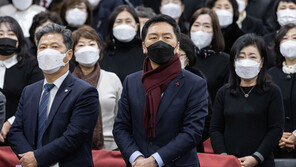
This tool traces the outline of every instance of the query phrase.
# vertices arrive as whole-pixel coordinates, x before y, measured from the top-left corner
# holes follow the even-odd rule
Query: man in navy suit
[[[69,62],[73,54],[72,48],[73,46],[72,32],[64,27],[56,24],[50,24],[39,30],[36,35],[38,50],[38,54],[37,58],[40,67],[44,73],[45,79],[24,88],[15,117],[16,117],[8,135],[8,140],[13,150],[20,159],[22,167],[49,166],[59,166],[63,167],[84,166],[93,166],[91,148],[93,131],[98,118],[99,106],[98,94],[96,88],[81,80],[74,77],[69,72]]]
[[[148,55],[144,62],[143,71],[138,72],[130,75],[125,79],[122,95],[119,101],[119,107],[117,116],[115,120],[113,132],[116,142],[126,162],[127,166],[140,167],[166,166],[168,167],[179,166],[194,167],[199,166],[196,149],[196,145],[200,142],[207,112],[207,88],[205,80],[185,70],[181,70],[181,64],[177,54],[179,50],[180,30],[175,20],[168,16],[164,15],[159,15],[147,21],[142,31],[143,49],[144,53]]]

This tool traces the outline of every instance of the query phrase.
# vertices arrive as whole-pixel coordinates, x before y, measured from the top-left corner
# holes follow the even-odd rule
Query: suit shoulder
[[[139,71],[128,75],[125,80],[138,80],[140,78],[141,79],[143,71]]]
[[[182,70],[182,72],[184,76],[186,79],[187,80],[191,83],[193,84],[194,83],[206,83],[206,81],[201,77],[187,70]]]

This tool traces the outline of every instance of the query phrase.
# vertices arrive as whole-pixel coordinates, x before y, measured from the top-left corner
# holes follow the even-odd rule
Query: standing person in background
[[[153,10],[153,9],[141,6],[139,6],[135,9],[137,14],[139,18],[140,24],[140,35],[142,34],[142,30],[146,22],[153,17],[157,16],[156,15]]]
[[[184,0],[161,0],[160,7],[160,13],[167,15],[173,18],[178,24],[180,28],[182,33],[186,34],[188,33],[189,25],[184,15],[185,5],[183,4]]]
[[[74,61],[78,64],[75,69],[73,73],[74,76],[86,81],[92,85],[97,88],[99,95],[101,116],[99,116],[97,124],[94,132],[93,143],[93,149],[98,149],[113,150],[117,148],[112,132],[113,128],[114,120],[117,113],[118,107],[118,101],[120,97],[122,89],[122,85],[120,79],[114,73],[106,71],[100,68],[99,62],[103,57],[103,44],[101,40],[97,34],[96,34],[94,29],[88,26],[84,26],[73,32],[74,46]]]
[[[114,72],[120,79],[122,83],[127,75],[133,73],[142,69],[142,65],[144,60],[146,56],[143,53],[140,36],[140,23],[136,13],[134,9],[127,5],[123,5],[116,8],[111,14],[109,19],[106,40],[106,46],[104,49],[104,58],[100,61],[101,68],[107,71]]]
[[[272,83],[270,77],[267,72],[267,49],[263,39],[253,34],[246,34],[238,39],[234,44],[231,51],[230,64],[230,79],[229,84],[218,90],[214,104],[210,129],[211,143],[216,154],[227,154],[236,156],[244,167],[275,167],[273,151],[278,144],[282,134],[284,123],[284,115],[282,97],[280,88]]]
[[[224,37],[225,43],[225,47],[224,52],[228,53],[229,55],[232,46],[235,41],[241,36],[245,33],[238,27],[237,22],[239,16],[238,7],[236,0],[207,0],[206,6],[214,10],[216,13],[218,17],[220,26]]]
[[[287,139],[293,135],[292,133],[296,128],[296,86],[295,82],[296,78],[296,24],[287,24],[282,27],[278,32],[276,36],[274,49],[276,54],[276,66],[270,69],[269,71],[275,84],[277,84],[281,89],[283,97],[285,114],[285,125],[284,132],[278,146],[274,152],[276,158],[295,158],[296,154],[295,145],[293,144],[291,145],[287,144],[292,142]]]
[[[44,27],[37,32],[36,38],[38,49],[38,63],[44,74],[45,79],[30,85],[24,88],[17,111],[15,115],[15,120],[8,135],[8,139],[12,149],[19,158],[22,166],[60,166],[66,167],[79,166],[93,166],[91,148],[93,131],[96,124],[99,112],[99,102],[97,90],[89,84],[73,76],[69,71],[69,63],[73,54],[72,50],[73,46],[72,32],[64,27],[54,23]]]
[[[181,62],[181,65],[182,69],[185,69],[191,72],[204,79],[205,79],[205,77],[202,73],[201,71],[194,67],[194,66],[196,62],[196,57],[195,46],[191,39],[186,35],[185,34],[181,34],[179,55],[179,58]],[[212,111],[212,105],[211,98],[212,97],[208,96],[208,115],[206,116],[204,129],[202,135],[202,139],[197,145],[197,152],[204,152],[204,148],[203,143],[205,141],[209,138],[209,130],[211,117]]]
[[[238,4],[239,16],[239,17],[236,23],[237,23],[240,29],[245,33],[254,33],[261,36],[265,35],[267,32],[267,31],[263,25],[262,20],[256,18],[249,15],[246,11],[247,5],[248,7],[248,1],[250,0],[236,0]]]
[[[92,8],[90,4],[87,0],[65,0],[61,5],[60,11],[59,13],[61,18],[65,26],[66,24],[67,28],[73,31],[84,25],[88,25],[91,26],[92,24]]]
[[[223,52],[224,48],[224,39],[220,28],[218,19],[214,11],[208,8],[202,8],[197,11],[192,17],[190,23],[190,36],[196,48],[197,60],[194,67],[200,70],[204,74],[207,81],[208,88],[212,103],[214,101],[217,92],[224,84],[228,82],[229,72],[229,55]]]
[[[115,8],[119,6],[124,4],[123,0],[88,0],[92,7],[93,7],[93,12],[92,10],[93,16],[93,22],[92,26],[100,36],[102,40],[103,39],[104,40],[106,36],[107,25],[108,23],[108,19],[111,14]]]
[[[143,70],[130,75],[125,79],[122,96],[119,102],[119,106],[118,113],[115,120],[113,132],[116,142],[125,160],[127,166],[140,167],[144,166],[155,167],[165,165],[171,167],[180,166],[195,167],[199,167],[199,164],[196,149],[196,145],[200,142],[205,118],[207,114],[207,99],[208,95],[205,80],[186,70],[181,70],[181,63],[178,56],[179,44],[181,34],[178,26],[174,19],[166,15],[159,15],[147,21],[143,29],[142,39],[143,41],[143,51],[148,55],[143,64]]]
[[[14,18],[18,23],[21,27],[24,35],[25,37],[29,37],[29,30],[32,24],[33,17],[40,12],[45,11],[46,9],[38,5],[33,4],[33,0],[12,0],[12,4],[10,4],[0,7],[0,16],[10,16]]]
[[[39,68],[36,59],[30,54],[26,40],[24,36],[21,28],[17,21],[11,17],[7,16],[3,17],[0,17],[0,65],[1,63],[0,72],[0,90],[6,97],[6,111],[5,122],[2,128],[1,133],[2,139],[5,139],[8,132],[14,120],[14,115],[17,110],[17,108],[21,94],[25,86],[33,83],[43,79],[43,75],[41,70]],[[1,140],[0,143],[5,141]],[[7,145],[7,143],[4,144]]]
[[[30,36],[28,41],[31,54],[36,57],[37,57],[37,49],[35,35],[41,28],[51,23],[55,23],[61,25],[63,25],[63,23],[60,17],[57,13],[49,12],[41,12],[37,14],[33,17],[32,27],[31,25],[29,32]]]

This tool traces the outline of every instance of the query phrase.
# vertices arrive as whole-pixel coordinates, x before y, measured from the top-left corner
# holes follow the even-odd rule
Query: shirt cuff
[[[15,116],[11,116],[13,117],[10,117],[7,121],[12,125],[15,119]]]
[[[136,151],[130,156],[129,160],[130,164],[133,164],[134,162],[139,156],[143,156],[144,158],[144,156],[140,151]]]
[[[159,167],[165,166],[164,165],[164,163],[162,159],[158,153],[157,152],[152,155],[152,156],[156,161]]]
[[[296,131],[295,129],[292,133],[295,137],[296,135]]]
[[[219,155],[229,155],[226,153],[222,153]]]
[[[259,164],[263,162],[264,160],[264,158],[261,153],[257,152],[256,152],[252,155],[254,155],[254,158],[258,160],[259,158],[259,161],[260,159]]]

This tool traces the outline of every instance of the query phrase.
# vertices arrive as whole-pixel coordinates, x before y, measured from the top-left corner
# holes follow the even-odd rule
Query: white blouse
[[[100,78],[97,85],[97,89],[99,94],[99,98],[102,115],[102,121],[104,141],[105,150],[112,150],[117,148],[112,132],[113,128],[114,120],[117,114],[118,106],[118,101],[120,98],[122,91],[122,85],[120,80],[116,74],[114,73],[105,71],[101,69],[100,72]]]

